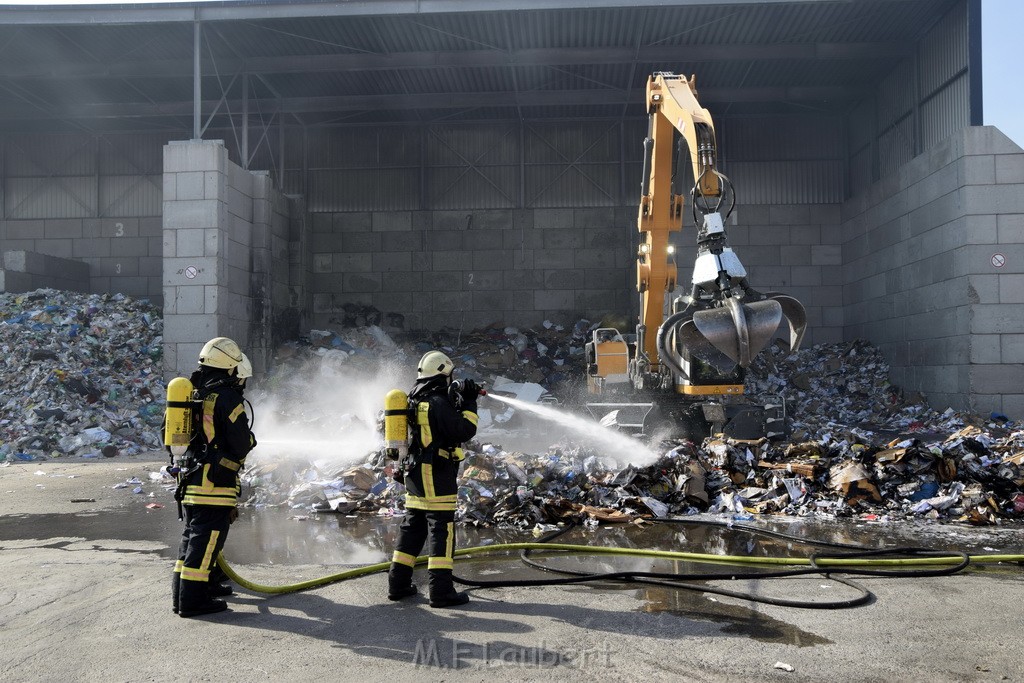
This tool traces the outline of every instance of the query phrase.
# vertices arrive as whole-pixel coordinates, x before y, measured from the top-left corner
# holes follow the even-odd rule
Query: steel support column
[[[242,128],[241,151],[241,159],[243,168],[248,170],[249,166],[249,140],[248,136],[249,130],[248,120],[249,114],[249,74],[244,72],[242,82]]]
[[[201,101],[202,103],[201,82],[202,75],[201,66],[201,22],[195,19],[194,27],[193,80],[194,78],[193,91],[193,140],[200,140],[202,135],[201,128]]]
[[[284,181],[285,161],[284,157],[285,151],[285,133],[284,116],[282,112],[278,117],[279,123],[279,155],[278,164],[279,168],[278,173],[278,189],[284,192]],[[283,103],[281,110],[283,112]]]

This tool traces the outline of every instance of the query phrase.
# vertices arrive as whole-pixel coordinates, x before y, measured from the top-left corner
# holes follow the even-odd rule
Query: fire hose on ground
[[[725,555],[649,549],[581,545],[552,542],[575,526],[567,526],[535,542],[518,542],[463,548],[454,552],[457,561],[498,552],[520,551],[520,558],[527,566],[564,575],[560,578],[508,580],[476,580],[455,576],[456,583],[477,588],[524,587],[600,583],[644,584],[720,595],[779,606],[814,609],[840,609],[862,605],[872,600],[873,594],[862,586],[838,575],[898,578],[916,578],[954,575],[973,565],[1008,563],[1024,564],[1024,554],[970,555],[964,552],[916,548],[873,548],[814,540],[751,526],[718,521],[677,518],[655,518],[655,522],[726,527],[752,534],[770,536],[809,545],[837,549],[833,552],[816,552],[804,557],[778,557]],[[589,572],[556,568],[531,558],[533,551],[556,552],[560,554],[639,557],[705,564],[751,567],[786,567],[773,570],[686,573],[629,571]],[[854,589],[858,593],[855,597],[837,600],[800,600],[765,596],[747,591],[735,591],[697,581],[757,580],[818,574]],[[250,591],[267,594],[281,594],[307,590],[388,570],[391,562],[382,562],[346,570],[314,579],[283,585],[265,585],[243,578],[221,554],[217,561],[231,580]],[[417,557],[417,565],[426,564],[427,556]]]

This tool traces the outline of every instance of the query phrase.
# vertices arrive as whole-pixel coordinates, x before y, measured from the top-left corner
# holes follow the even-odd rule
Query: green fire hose
[[[894,577],[913,577],[950,575],[961,571],[971,564],[1024,563],[1024,555],[1014,554],[969,555],[961,552],[912,548],[878,549],[815,541],[750,527],[741,530],[789,538],[803,543],[843,548],[847,553],[814,553],[806,557],[760,557],[556,543],[550,541],[573,528],[569,526],[535,542],[518,542],[465,548],[454,551],[456,559],[520,550],[523,561],[536,568],[572,575],[566,578],[492,581],[477,581],[456,577],[456,583],[478,587],[497,587],[559,585],[589,582],[612,582],[643,583],[719,594],[776,605],[822,609],[850,607],[870,601],[871,593],[851,581],[840,578],[836,574],[849,574]],[[691,574],[637,571],[593,573],[556,569],[528,559],[529,552],[538,550],[587,555],[640,557],[705,564],[742,566],[748,568],[785,567],[781,570]],[[684,581],[776,578],[819,573],[861,592],[853,599],[831,601],[806,601],[772,598]],[[311,589],[388,570],[391,562],[382,562],[346,570],[310,580],[280,585],[266,585],[241,577],[221,554],[218,563],[230,579],[242,587],[257,593],[282,594]],[[426,564],[427,556],[417,557],[417,564]],[[675,519],[659,519],[664,522],[681,522]]]

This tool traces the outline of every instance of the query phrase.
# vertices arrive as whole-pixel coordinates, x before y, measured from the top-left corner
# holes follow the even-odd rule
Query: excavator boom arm
[[[650,127],[645,145],[644,178],[637,221],[641,237],[637,268],[637,286],[642,298],[637,335],[637,360],[632,371],[635,386],[652,377],[666,379],[671,376],[694,382],[684,366],[695,357],[726,375],[737,366],[745,368],[769,341],[785,316],[791,327],[791,348],[798,347],[806,324],[805,310],[795,299],[779,294],[761,294],[749,286],[746,270],[728,243],[724,222],[731,209],[723,210],[726,195],[734,202],[731,182],[717,170],[716,132],[710,114],[697,100],[695,80],[668,73],[657,73],[649,77],[646,90]],[[681,152],[674,172],[681,179],[688,159],[694,181],[690,192],[697,233],[697,255],[694,265],[691,292],[678,313],[666,315],[666,297],[676,289],[677,272],[669,243],[671,234],[682,229],[684,198],[680,181],[673,186],[673,154],[677,132],[685,143],[685,155]]]
[[[677,275],[675,265],[668,260],[669,235],[682,229],[683,194],[673,192],[672,173],[675,135],[677,131],[685,141],[694,179],[702,195],[718,197],[721,192],[719,176],[715,171],[716,157],[714,126],[709,112],[698,103],[695,93],[695,80],[672,74],[657,73],[649,77],[646,90],[650,127],[646,146],[643,186],[638,218],[638,228],[641,234],[637,286],[642,295],[640,321],[642,328],[651,332],[644,335],[642,351],[655,370],[659,363],[654,332],[663,322],[665,297],[675,289]],[[678,168],[676,172],[682,174],[684,169]]]

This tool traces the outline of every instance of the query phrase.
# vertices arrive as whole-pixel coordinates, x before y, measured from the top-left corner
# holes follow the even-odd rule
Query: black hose
[[[655,522],[724,527],[757,535],[771,536],[805,544],[853,550],[847,553],[814,553],[809,558],[811,566],[807,568],[770,571],[753,571],[722,573],[686,573],[629,571],[619,572],[588,572],[555,568],[530,558],[531,551],[525,550],[520,554],[521,561],[528,566],[544,571],[567,575],[556,579],[480,580],[453,577],[455,582],[466,586],[491,588],[566,585],[596,582],[613,583],[644,584],[721,595],[769,605],[813,609],[843,609],[862,605],[872,600],[873,594],[862,586],[836,574],[910,578],[953,575],[970,565],[970,557],[965,553],[916,548],[873,549],[854,545],[809,539],[756,527],[712,520],[697,520],[678,518],[654,518]],[[858,596],[841,600],[797,600],[769,597],[746,591],[735,591],[705,584],[688,583],[692,581],[736,580],[755,580],[801,576],[817,574],[857,590]],[[916,570],[878,570],[847,567],[821,567],[817,562],[822,559],[852,559],[884,555],[947,556],[951,554],[961,555],[962,561],[955,566]],[[574,524],[542,537],[539,542],[547,543],[574,529]]]

